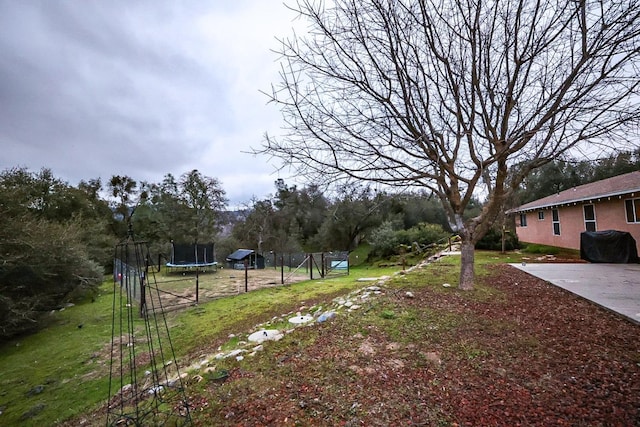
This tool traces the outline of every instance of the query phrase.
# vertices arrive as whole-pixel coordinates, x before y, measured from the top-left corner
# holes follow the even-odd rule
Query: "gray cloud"
[[[274,37],[286,32],[290,19],[285,8],[257,0],[232,2],[202,1],[55,1],[47,0],[20,2],[8,0],[0,3],[0,169],[22,165],[34,169],[49,167],[58,176],[76,185],[80,180],[100,177],[105,181],[113,174],[126,174],[138,180],[159,182],[166,173],[179,174],[195,168],[206,175],[219,177],[233,204],[245,202],[253,195],[262,197],[273,190],[274,166],[243,153],[251,146],[258,146],[264,132],[280,128],[279,115],[259,92],[276,78],[277,68],[269,48],[274,46]]]

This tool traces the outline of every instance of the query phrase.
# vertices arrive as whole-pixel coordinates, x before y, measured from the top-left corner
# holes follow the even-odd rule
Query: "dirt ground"
[[[269,268],[265,269],[248,269],[245,276],[245,270],[220,269],[213,271],[199,272],[197,277],[195,271],[188,271],[157,274],[149,281],[152,307],[158,307],[158,298],[161,298],[162,305],[165,309],[194,304],[196,300],[196,280],[198,290],[197,294],[198,302],[201,303],[225,296],[234,295],[267,287],[281,286],[284,278],[284,284],[291,284],[309,279],[309,273],[303,269],[296,271],[284,271],[284,273],[279,269]]]
[[[337,425],[352,426],[383,426],[400,425],[423,426],[640,426],[640,349],[638,345],[639,326],[508,265],[495,267],[491,276],[485,279],[500,294],[484,301],[473,301],[456,292],[444,293],[425,288],[413,290],[413,298],[390,293],[379,299],[380,309],[336,321],[309,329],[304,334],[314,334],[311,346],[292,343],[264,356],[273,360],[267,378],[263,372],[236,368],[224,386],[212,385],[204,394],[193,393],[195,425],[255,426]],[[394,313],[411,313],[393,326],[402,330],[384,329],[378,317]]]
[[[369,307],[315,326],[301,329],[278,343],[270,343],[257,357],[254,364],[234,364],[225,382],[207,381],[189,383],[187,390],[193,426],[456,426],[640,426],[640,367],[639,326],[574,295],[507,265],[497,265],[483,281],[490,284],[493,293],[490,297],[477,299],[456,291],[445,292],[433,287],[411,287],[411,298],[406,295],[403,288],[387,289]],[[228,281],[230,287],[245,283],[242,275],[226,273],[226,277],[211,280]],[[263,286],[274,286],[269,276],[264,278]]]

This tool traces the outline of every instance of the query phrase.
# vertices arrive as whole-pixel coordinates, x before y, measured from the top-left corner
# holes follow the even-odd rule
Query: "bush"
[[[0,231],[0,252],[2,256],[0,267],[0,341],[38,328],[42,325],[43,314],[61,307],[65,303],[97,289],[103,278],[103,268],[89,259],[87,249],[81,240],[81,226],[77,223],[62,224],[25,217],[20,218],[6,218],[7,223]]]
[[[372,248],[371,254],[380,257],[389,257],[393,255],[398,255],[401,247],[412,247],[416,244],[422,248],[445,240],[449,235],[440,224],[432,224],[422,223],[407,230],[394,230],[394,223],[386,222],[373,232],[369,238]]]
[[[501,230],[495,229],[492,228],[480,241],[476,243],[475,247],[476,249],[491,250],[495,250],[499,251],[502,250],[502,234]],[[505,250],[513,250],[519,248],[519,242],[516,233],[506,233],[505,238]]]
[[[397,248],[400,242],[399,242],[396,230],[395,231],[392,222],[386,222],[371,233],[369,239],[372,249],[370,256],[388,257],[392,255],[396,254]]]
[[[440,224],[433,224],[421,223],[405,231],[405,230],[398,232],[398,238],[401,244],[410,245],[416,243],[421,246],[428,246],[445,240],[449,237],[450,233],[446,232]]]

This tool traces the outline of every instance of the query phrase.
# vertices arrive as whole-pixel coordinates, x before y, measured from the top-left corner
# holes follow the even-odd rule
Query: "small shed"
[[[237,269],[245,269],[245,262],[247,263],[247,267],[253,269],[265,269],[265,261],[264,256],[255,252],[254,250],[246,249],[238,249],[227,257],[226,260],[230,268]]]

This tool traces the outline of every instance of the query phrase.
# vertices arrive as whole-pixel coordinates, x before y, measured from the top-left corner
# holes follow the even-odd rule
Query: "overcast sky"
[[[193,169],[220,180],[232,205],[239,205],[255,196],[262,198],[274,191],[274,180],[288,176],[275,174],[276,165],[265,158],[242,153],[262,144],[264,132],[277,134],[282,124],[280,113],[259,90],[266,90],[277,81],[277,56],[269,50],[279,47],[275,38],[291,34],[295,16],[278,0],[117,0],[0,0],[0,170],[20,166],[36,171],[43,167],[51,168],[55,176],[76,185],[81,181],[100,177],[105,184],[112,175],[127,175],[139,181],[158,182],[169,172],[177,176]]]

